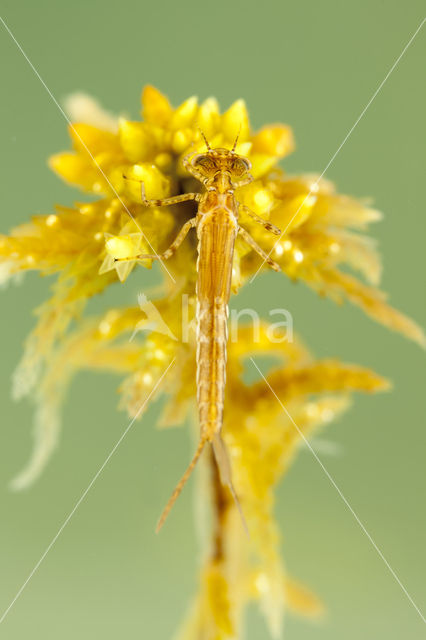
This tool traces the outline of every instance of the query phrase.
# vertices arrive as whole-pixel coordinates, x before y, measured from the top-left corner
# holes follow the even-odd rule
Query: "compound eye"
[[[208,174],[213,172],[216,168],[215,163],[210,156],[206,155],[201,155],[194,159],[193,166],[198,169],[200,169],[203,173]]]
[[[242,158],[234,158],[232,161],[231,166],[231,170],[233,174],[237,177],[241,177],[243,175],[248,171],[249,171],[250,167],[249,163],[244,159]]]

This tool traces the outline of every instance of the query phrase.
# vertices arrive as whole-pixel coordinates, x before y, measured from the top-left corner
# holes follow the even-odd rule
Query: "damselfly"
[[[237,201],[234,190],[249,184],[253,180],[250,161],[235,152],[238,136],[231,150],[220,148],[212,149],[202,133],[207,149],[205,153],[190,153],[182,160],[186,170],[205,186],[203,193],[186,193],[163,199],[147,199],[141,182],[142,202],[147,207],[160,207],[193,200],[198,203],[197,215],[185,223],[169,248],[162,254],[143,254],[123,260],[169,259],[178,248],[192,228],[196,229],[198,240],[197,283],[196,289],[197,305],[196,317],[197,327],[197,375],[197,396],[200,432],[199,444],[189,465],[173,492],[158,522],[157,531],[160,529],[194,468],[206,444],[211,443],[219,469],[222,483],[230,489],[238,507],[239,503],[232,483],[229,459],[221,434],[222,429],[226,373],[227,323],[235,242],[238,234],[272,268],[279,272],[280,267],[270,258],[239,223],[239,211],[242,210],[268,231],[280,236],[280,230]]]

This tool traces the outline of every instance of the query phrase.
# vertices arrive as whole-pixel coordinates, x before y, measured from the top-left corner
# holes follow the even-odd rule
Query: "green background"
[[[141,86],[153,82],[177,104],[190,95],[217,96],[223,108],[239,97],[245,97],[255,126],[280,120],[293,125],[298,149],[284,164],[290,172],[322,170],[422,20],[421,1],[299,2],[200,2],[10,1],[3,2],[3,17],[58,101],[78,89],[94,95],[110,110],[137,117]],[[135,425],[0,627],[0,636],[8,639],[171,638],[196,584],[197,547],[193,526],[191,484],[159,537],[152,532],[160,509],[190,454],[187,430],[155,431],[159,403]],[[257,308],[264,316],[279,304],[292,311],[295,327],[318,356],[334,356],[371,367],[394,381],[392,394],[357,398],[354,408],[322,436],[340,446],[341,454],[321,459],[419,607],[425,602],[424,567],[424,351],[377,325],[350,306],[339,307],[318,298],[302,284],[295,286],[269,273],[246,288],[232,304]],[[1,293],[0,476],[1,516],[0,545],[0,611],[6,608],[127,425],[127,416],[117,411],[116,378],[84,373],[74,381],[65,407],[64,428],[59,449],[37,485],[22,494],[11,494],[6,486],[30,455],[32,409],[28,403],[14,404],[10,398],[10,378],[33,323],[32,309],[47,297],[49,282],[29,273],[24,284]],[[283,533],[283,553],[290,573],[312,587],[325,601],[329,613],[320,623],[313,623],[288,615],[285,636],[290,640],[420,639],[425,625],[311,454],[303,451],[279,490],[277,514]],[[422,155],[425,134],[424,87],[425,34],[422,30],[327,172],[343,193],[373,197],[377,207],[386,213],[385,221],[373,229],[385,260],[384,288],[397,306],[425,325],[424,274],[425,263],[424,170]],[[59,181],[46,167],[47,156],[68,146],[66,122],[4,28],[0,40],[2,66],[1,133],[2,146],[1,233],[35,214],[51,212],[55,203],[69,204],[82,195]],[[116,285],[92,307],[104,309],[113,301],[134,303],[137,293],[160,277],[139,271],[125,286]],[[268,637],[262,620],[254,609],[250,611],[250,640]]]

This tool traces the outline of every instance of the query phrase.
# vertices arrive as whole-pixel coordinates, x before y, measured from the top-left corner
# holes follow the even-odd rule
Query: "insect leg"
[[[281,230],[277,227],[268,221],[263,219],[255,213],[248,207],[242,203],[238,203],[238,208],[244,211],[256,222],[262,225],[266,230],[271,232],[277,235],[281,235]]]
[[[166,198],[158,199],[147,199],[146,197],[144,184],[145,183],[141,182],[141,194],[142,204],[147,207],[154,206],[160,207],[179,203],[187,201],[199,201],[201,197],[199,193],[186,193]]]
[[[147,199],[146,196],[144,182],[136,179],[127,177],[123,173],[123,178],[126,180],[140,183],[141,187],[141,196],[142,204],[147,207],[154,206],[160,207],[179,203],[187,201],[199,201],[202,196],[198,193],[186,193],[166,198],[158,199]]]
[[[239,182],[235,183],[235,188],[239,188],[247,185],[253,182],[254,178],[250,173],[248,173],[246,178],[245,178]]]
[[[241,227],[240,226],[238,232],[246,243],[263,258],[266,263],[272,268],[276,271],[282,271],[279,265],[271,259],[268,255],[255,241],[246,230]]]
[[[177,236],[173,242],[166,251],[161,254],[140,254],[133,257],[125,258],[116,258],[114,262],[139,261],[149,259],[153,260],[157,259],[161,260],[162,259],[166,260],[172,256],[183,241],[191,228],[195,227],[196,222],[196,218],[192,218],[185,223],[182,227]]]

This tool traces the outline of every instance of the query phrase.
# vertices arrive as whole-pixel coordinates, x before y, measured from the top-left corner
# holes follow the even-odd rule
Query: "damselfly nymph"
[[[161,528],[169,512],[197,463],[206,444],[211,444],[220,473],[222,483],[230,489],[238,507],[239,503],[232,481],[229,458],[221,436],[225,392],[227,341],[227,323],[235,243],[238,235],[272,268],[279,272],[280,268],[265,252],[239,223],[239,212],[241,208],[256,222],[272,233],[280,235],[280,230],[237,201],[235,190],[250,183],[253,179],[249,160],[235,152],[237,139],[231,150],[224,148],[212,149],[203,134],[207,150],[203,153],[190,153],[182,160],[186,170],[205,186],[202,193],[185,193],[169,198],[150,200],[146,198],[144,186],[141,182],[142,202],[147,207],[167,206],[191,200],[198,203],[197,215],[186,222],[169,248],[161,254],[144,254],[116,260],[140,261],[170,258],[183,241],[190,230],[195,227],[198,240],[197,280],[196,289],[197,306],[196,317],[197,334],[196,371],[197,395],[200,435],[199,444],[189,465],[173,492],[158,522],[157,531]]]

